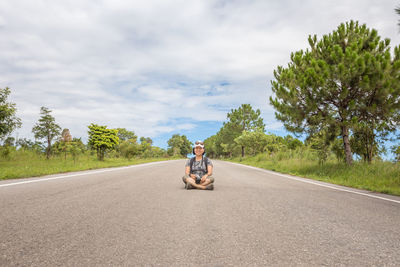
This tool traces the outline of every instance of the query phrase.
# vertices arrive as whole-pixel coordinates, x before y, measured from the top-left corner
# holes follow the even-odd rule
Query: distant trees
[[[50,116],[51,110],[45,107],[41,107],[41,111],[40,112],[41,116],[38,121],[32,129],[33,134],[34,132],[35,139],[45,139],[47,143],[46,154],[46,158],[49,159],[52,151],[52,142],[54,138],[59,136],[60,134],[61,128],[57,123],[56,125],[55,119],[51,114]]]
[[[132,139],[136,141],[137,140],[137,136],[135,135],[134,131],[130,131],[124,128],[116,128],[116,129],[118,132],[118,137],[120,141],[120,142]]]
[[[255,112],[250,104],[243,104],[237,109],[232,109],[230,113],[227,114],[228,122],[224,123],[224,127],[231,133],[233,140],[237,137],[242,134],[243,131],[260,131],[265,132],[265,125],[262,118],[260,116],[261,112],[258,108]],[[241,147],[242,158],[245,153],[245,146],[242,142]]]
[[[185,135],[174,134],[168,141],[168,147],[167,151],[168,155],[173,156],[179,155],[185,157],[190,153],[192,152],[192,144],[187,138]]]
[[[204,140],[207,155],[212,158],[223,157],[230,157],[243,156],[247,153],[253,155],[265,152],[270,153],[274,153],[280,150],[294,150],[304,145],[300,140],[299,140],[290,136],[284,138],[271,134],[265,134],[265,125],[262,118],[260,116],[260,110],[254,111],[250,104],[243,104],[237,109],[232,109],[227,115],[227,120],[216,134]]]
[[[85,145],[83,143],[80,138],[73,138],[69,130],[70,129],[63,129],[61,136],[54,144],[53,146],[56,151],[60,153],[64,154],[64,159],[67,159],[67,154],[71,155],[75,162],[79,155],[83,153],[86,149]]]
[[[248,131],[243,131],[241,135],[233,140],[242,147],[246,147],[249,148],[251,154],[254,155],[258,153],[261,153],[265,151],[266,147],[270,140],[269,136],[267,135],[262,131],[256,131],[252,132]],[[243,152],[242,155],[244,154]]]
[[[250,104],[242,104],[239,108],[231,110],[227,115],[227,120],[215,136],[212,136],[205,140],[207,154],[211,156],[214,155],[225,156],[230,157],[239,153],[244,157],[247,142],[235,142],[235,139],[242,135],[243,131],[251,132],[256,131],[264,132],[265,126],[263,120],[260,116],[261,113],[259,109],[254,110]]]
[[[4,88],[5,89],[0,88],[0,141],[3,140],[11,133],[17,128],[21,127],[21,120],[17,117],[16,116],[16,111],[17,111],[15,103],[8,102],[8,100],[7,99],[11,91],[8,87]]]
[[[333,133],[337,133],[342,138],[345,157],[347,163],[352,164],[352,149],[350,139],[351,133],[356,133],[365,140],[363,144],[367,161],[371,161],[376,151],[376,140],[378,136],[382,137],[395,130],[395,125],[399,122],[400,92],[400,50],[396,46],[394,59],[390,55],[389,39],[381,40],[376,31],[368,29],[365,24],[360,26],[357,22],[351,21],[339,26],[337,30],[318,41],[316,36],[309,37],[310,50],[296,52],[291,54],[291,61],[286,69],[280,66],[274,71],[275,81],[272,81],[272,89],[275,94],[275,98],[271,97],[270,102],[276,110],[276,118],[284,123],[285,128],[289,131],[296,133],[307,133],[311,136],[324,129],[329,129]]]

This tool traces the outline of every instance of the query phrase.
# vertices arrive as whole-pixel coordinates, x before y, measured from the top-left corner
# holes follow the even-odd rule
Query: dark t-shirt
[[[200,177],[204,176],[207,172],[205,164],[204,157],[202,160],[198,161],[195,160],[193,164],[192,171],[193,174],[196,174],[200,176]],[[209,158],[205,158],[207,159],[207,165],[210,166],[214,166]],[[188,159],[185,165],[185,167],[189,166],[190,168],[190,160],[192,159]]]

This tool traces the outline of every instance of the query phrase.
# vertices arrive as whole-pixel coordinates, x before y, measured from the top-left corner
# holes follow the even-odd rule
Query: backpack
[[[196,157],[192,157],[190,160],[190,174],[192,174],[193,173],[192,168],[193,170],[193,165]],[[208,173],[208,166],[207,161],[208,161],[207,157],[203,157],[203,161],[205,162],[205,169],[206,167],[205,173]]]

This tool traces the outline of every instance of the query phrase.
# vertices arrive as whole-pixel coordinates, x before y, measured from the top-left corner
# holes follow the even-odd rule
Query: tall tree
[[[88,128],[89,128],[88,135],[89,133],[89,139],[88,143],[91,148],[96,150],[97,152],[97,156],[100,161],[104,160],[104,156],[107,149],[108,150],[113,149],[115,146],[119,144],[118,131],[119,130],[113,129],[107,129],[107,126],[100,126],[92,123]]]
[[[295,133],[307,132],[312,135],[327,127],[340,129],[347,164],[352,164],[352,153],[350,143],[351,130],[356,128],[363,123],[367,123],[374,132],[394,131],[395,117],[399,109],[399,78],[400,60],[399,47],[395,48],[395,58],[391,59],[389,39],[381,40],[376,31],[368,29],[365,24],[360,26],[357,22],[351,21],[345,24],[341,24],[332,34],[324,35],[322,39],[318,41],[316,36],[309,37],[310,50],[296,52],[291,54],[291,61],[286,69],[280,66],[274,71],[275,81],[272,81],[272,89],[276,96],[275,98],[270,97],[270,101],[276,110],[276,118],[284,123],[286,129]],[[371,138],[375,138],[374,134]]]
[[[52,145],[51,143],[54,138],[60,135],[61,128],[57,123],[56,125],[55,119],[51,114],[50,116],[51,110],[45,107],[41,107],[41,111],[40,112],[41,116],[37,124],[33,127],[32,132],[34,133],[35,139],[44,139],[47,141],[46,156],[48,160],[50,158]]]
[[[17,128],[21,127],[21,120],[15,116],[16,112],[17,111],[16,106],[14,103],[7,102],[7,99],[11,91],[8,87],[4,88],[5,89],[0,88],[0,140],[3,140],[11,133]]]
[[[241,135],[243,131],[260,131],[265,132],[265,125],[262,118],[260,116],[261,112],[258,108],[255,112],[250,104],[243,104],[237,109],[232,109],[230,113],[227,114],[227,118],[229,121],[224,124],[223,128],[226,128],[227,132],[231,135],[232,139],[230,143],[234,144],[234,139]],[[241,145],[241,151],[242,157],[244,156],[245,146]]]
[[[400,15],[400,7],[396,7],[398,8],[395,8],[395,12],[399,15]],[[398,26],[400,26],[400,21],[399,19]]]

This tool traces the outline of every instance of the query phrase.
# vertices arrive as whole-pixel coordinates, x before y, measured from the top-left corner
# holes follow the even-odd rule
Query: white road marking
[[[345,192],[361,195],[369,197],[388,201],[400,204],[400,201],[392,199],[373,195],[366,193],[359,192],[347,189],[339,188],[334,186],[322,184],[317,182],[307,180],[302,178],[298,178],[283,174],[251,166],[231,162],[227,162],[236,165],[253,169],[270,174],[283,177],[288,179],[295,180],[300,182],[307,183],[315,185],[332,189]]]
[[[0,187],[5,187],[18,185],[31,183],[42,182],[52,180],[62,179],[79,176],[95,174],[107,172],[124,169],[133,168],[152,165],[165,163],[171,161],[159,161],[161,162],[156,162],[146,163],[128,166],[120,167],[111,167],[113,168],[97,171],[85,171],[84,173],[80,173],[67,175],[60,176],[47,178],[40,178],[33,180],[24,181],[11,183],[1,184],[0,183]]]

